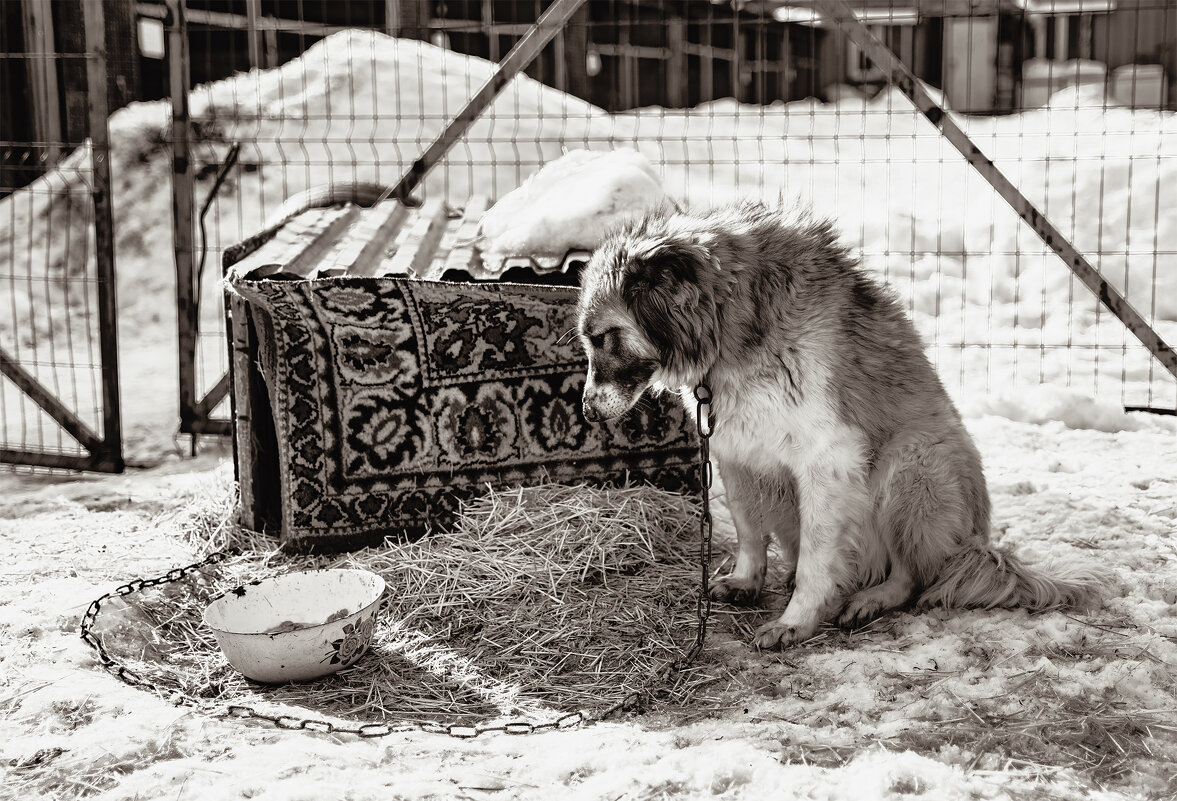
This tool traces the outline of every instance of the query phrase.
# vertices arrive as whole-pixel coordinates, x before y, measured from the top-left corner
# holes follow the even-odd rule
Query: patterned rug
[[[669,490],[697,492],[696,441],[693,425],[679,404],[656,399],[644,401],[628,416],[601,424],[586,422],[579,407],[587,367],[580,342],[564,335],[575,326],[576,288],[501,284],[457,284],[393,278],[346,277],[301,281],[231,280],[232,287],[249,301],[262,346],[260,359],[278,437],[283,541],[301,549],[337,550],[377,543],[387,535],[419,536],[452,520],[462,502],[495,487],[534,485],[543,482],[604,484],[645,481]]]

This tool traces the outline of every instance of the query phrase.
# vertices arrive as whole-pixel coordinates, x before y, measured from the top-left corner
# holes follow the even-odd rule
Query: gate
[[[44,467],[120,472],[124,466],[121,432],[113,227],[108,129],[108,78],[103,3],[81,2],[81,18],[54,29],[52,4],[46,0],[29,0],[20,4],[5,4],[0,36],[1,91],[8,95],[0,140],[0,336],[0,462]]]
[[[672,196],[700,205],[744,198],[799,198],[837,221],[845,242],[900,293],[946,386],[964,399],[1015,386],[1050,384],[1131,409],[1177,414],[1177,360],[1168,344],[1177,339],[1177,259],[1166,234],[1177,224],[1176,152],[1165,135],[1177,103],[1177,7],[1166,0],[1081,4],[974,2],[813,2],[699,3],[676,0],[601,0],[583,5],[525,72],[531,81],[511,86],[463,135],[418,190],[460,211],[474,194],[500,198],[566,149],[632,147],[649,160]],[[489,75],[489,65],[523,36],[551,1],[429,4],[396,0],[345,3],[327,10],[248,0],[239,14],[214,14],[168,0],[176,191],[178,289],[182,431],[193,434],[225,432],[225,346],[216,278],[221,251],[257,231],[288,196],[323,182],[396,184]],[[234,78],[210,73],[210,53],[222,52],[235,35]],[[184,71],[190,63],[210,82],[189,92]],[[213,180],[228,170],[230,189]]]

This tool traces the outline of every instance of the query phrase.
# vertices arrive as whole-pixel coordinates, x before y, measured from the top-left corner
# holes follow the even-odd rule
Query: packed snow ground
[[[134,105],[111,119],[128,451],[158,468],[117,477],[0,477],[0,634],[9,645],[0,662],[0,796],[139,798],[632,798],[695,797],[1158,798],[1176,794],[1177,550],[1177,447],[1170,421],[1120,411],[1121,384],[1140,394],[1159,373],[1132,347],[1105,360],[1097,383],[1094,349],[1036,346],[1132,342],[898,96],[753,108],[724,100],[685,112],[649,109],[614,116],[526,79],[517,79],[425,187],[459,204],[474,190],[499,198],[566,149],[634,147],[654,164],[668,193],[696,205],[749,196],[799,198],[836,217],[847,238],[905,297],[981,447],[995,501],[995,534],[1036,561],[1075,557],[1105,564],[1116,574],[1103,608],[1084,615],[993,612],[893,614],[859,634],[829,630],[814,644],[783,654],[756,654],[738,634],[713,640],[708,657],[727,665],[732,677],[709,708],[671,709],[573,732],[462,743],[428,735],[399,735],[372,743],[342,736],[287,732],[201,716],[127,687],[102,671],[75,631],[87,602],[130,577],[155,574],[192,560],[182,510],[225,489],[223,452],[188,463],[168,455],[176,413],[166,116],[163,104]],[[243,76],[194,91],[200,200],[231,141],[249,143],[209,222],[213,251],[203,304],[206,331],[221,312],[213,281],[219,250],[251,233],[289,194],[332,178],[394,181],[491,70],[488,64],[424,45],[356,31],[332,37],[281,69]],[[1081,108],[1063,98],[1047,109],[999,119],[968,119],[967,128],[1026,191],[1107,270],[1175,340],[1177,257],[1166,244],[1177,235],[1177,124],[1173,114]],[[64,279],[84,241],[88,155],[82,151],[32,189],[0,201],[0,215],[14,235],[0,239],[0,261],[28,281],[0,285],[1,333],[32,353],[87,353],[61,322],[78,326],[94,301]],[[20,433],[22,407],[6,394],[5,436]],[[1156,380],[1159,403],[1173,397],[1172,383]],[[45,317],[46,297],[73,316]]]
[[[984,456],[995,508],[995,535],[1034,562],[1076,558],[1105,566],[1114,574],[1101,608],[1087,613],[996,611],[892,613],[858,633],[826,628],[813,643],[781,653],[757,653],[747,644],[760,616],[722,605],[715,610],[725,632],[711,635],[705,657],[729,677],[702,692],[706,703],[668,708],[582,729],[523,738],[496,736],[463,743],[438,735],[408,734],[368,742],[351,736],[279,731],[264,725],[208,717],[124,685],[103,670],[77,635],[78,620],[89,601],[129,578],[160,574],[197,556],[186,536],[186,508],[211,504],[225,488],[229,469],[208,458],[134,475],[50,482],[40,478],[5,477],[0,499],[0,634],[8,644],[0,660],[0,798],[353,799],[501,798],[546,799],[770,798],[861,799],[910,797],[933,799],[1159,799],[1177,795],[1177,558],[1177,440],[1169,430],[1121,413],[1116,433],[1072,429],[1059,422],[1025,423],[988,415],[968,420]],[[723,552],[730,548],[731,523],[721,514],[718,530]],[[1109,414],[1095,422],[1116,429]]]

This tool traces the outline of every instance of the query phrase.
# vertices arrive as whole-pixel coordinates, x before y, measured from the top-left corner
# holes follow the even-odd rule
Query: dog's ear
[[[710,264],[708,254],[696,245],[673,243],[661,244],[643,253],[632,255],[622,280],[621,296],[638,326],[657,349],[663,365],[678,373],[706,370],[715,355],[718,338],[715,303],[708,282],[702,279]]]

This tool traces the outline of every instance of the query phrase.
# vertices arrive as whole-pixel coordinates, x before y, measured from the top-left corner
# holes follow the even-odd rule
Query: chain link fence
[[[802,203],[836,219],[846,241],[903,296],[945,381],[961,397],[1044,383],[1134,408],[1177,409],[1174,378],[901,91],[818,4],[630,2],[585,3],[559,35],[456,144],[420,188],[460,208],[473,193],[499,198],[568,150],[633,148],[649,160],[671,196],[693,206],[751,197]],[[1164,3],[963,2],[851,3],[866,26],[946,108],[971,141],[1130,303],[1161,339],[1177,340],[1177,252],[1172,249],[1177,161],[1172,138],[1177,9]],[[191,96],[196,195],[234,142],[243,146],[233,191],[212,203],[212,252],[252,233],[292,194],[318,184],[363,181],[393,185],[493,70],[488,60],[501,58],[548,4],[535,2],[412,3],[412,16],[395,3],[347,3],[348,10],[281,19],[282,4],[261,4],[246,30],[226,31],[190,12],[188,37],[195,52],[214,53],[217,37],[253,35],[236,63],[273,67],[196,86]],[[209,387],[221,370],[222,336],[210,317],[201,347]],[[215,280],[207,274],[202,307],[215,308]],[[208,79],[217,78],[210,56],[191,56]]]

